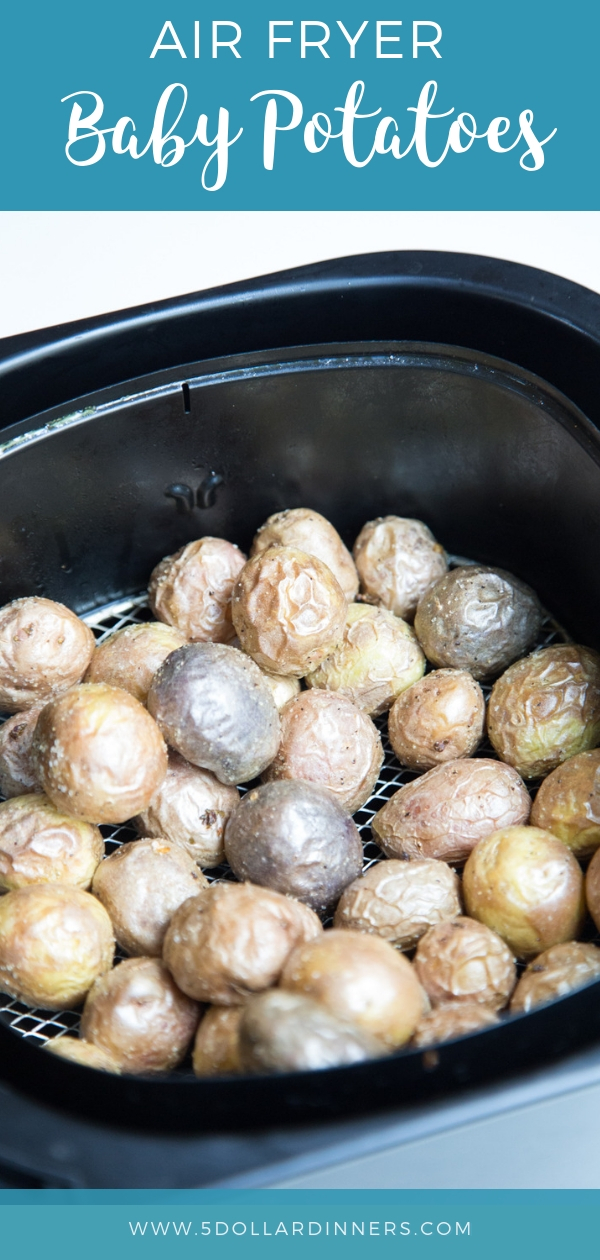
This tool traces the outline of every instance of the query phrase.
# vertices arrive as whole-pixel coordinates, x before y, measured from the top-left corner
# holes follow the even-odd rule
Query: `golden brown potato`
[[[489,738],[499,757],[516,768],[524,778],[535,778],[546,775],[558,765],[573,756],[594,747],[600,740],[600,654],[588,648],[564,643],[542,649],[515,663],[495,683],[489,700],[487,719]]]
[[[112,966],[114,947],[112,927],[106,910],[94,897],[78,888],[56,884],[33,885],[10,892],[0,899],[0,989],[28,1005],[53,1010],[72,1007],[80,1003],[95,980]]]
[[[104,856],[104,840],[97,827],[59,812],[45,795],[24,795],[0,804],[0,891],[7,891],[33,884],[54,883],[77,886],[83,889],[89,888],[95,871]]]
[[[298,779],[326,788],[346,811],[352,814],[368,800],[377,781],[383,760],[383,749],[379,733],[370,718],[346,697],[333,692],[314,690],[304,692],[288,703],[280,713],[281,741],[275,759],[263,774],[263,780]]]
[[[258,531],[253,541],[250,558],[260,554],[270,546],[287,547],[298,549],[322,561],[333,573],[349,602],[355,599],[359,585],[358,576],[353,559],[332,524],[316,511],[304,508],[296,508],[282,511],[272,515]]]
[[[195,898],[186,902],[175,912],[166,934],[163,951],[164,960],[180,988],[191,997],[223,1006],[239,1005],[252,993],[269,987],[277,981],[289,953],[297,944],[311,939],[323,931],[319,919],[307,906],[270,890],[247,884],[215,883]]]
[[[245,1008],[241,1005],[230,1007],[210,1006],[201,1020],[196,1036],[193,1051],[193,1069],[197,1077],[238,1074],[242,1069],[240,1058],[239,1035],[240,1024]]]
[[[409,622],[413,621],[419,600],[431,582],[446,573],[448,565],[444,550],[435,540],[429,528],[420,521],[391,515],[367,522],[357,537],[353,551],[356,566],[360,577],[362,594],[375,600],[396,615]]]
[[[463,891],[467,913],[485,924],[502,937],[518,958],[528,959],[553,945],[568,941],[577,936],[582,924],[585,908],[582,871],[572,853],[549,832],[533,827],[514,826],[497,831],[479,843],[466,863],[463,880]]]
[[[185,636],[174,627],[160,622],[129,625],[113,633],[96,647],[85,677],[86,682],[103,683],[126,690],[141,703],[145,704],[153,676],[169,654],[185,644]]]
[[[162,560],[152,573],[149,588],[149,603],[154,614],[159,620],[177,628],[186,638],[193,641],[226,643],[231,641],[235,634],[231,619],[231,595],[237,578],[246,561],[246,557],[237,546],[219,538],[206,537],[189,543],[173,555]]]
[[[424,992],[410,963],[387,942],[378,937],[352,931],[331,929],[293,950],[283,969],[280,986],[284,989],[303,994],[321,1003],[338,1018],[357,1026],[391,1050],[407,1042],[428,1005]]]
[[[451,1002],[440,1005],[423,1016],[416,1029],[411,1042],[411,1048],[426,1048],[497,1025],[500,1021],[493,1011],[475,1002]]]
[[[192,765],[177,753],[170,749],[167,774],[148,806],[133,822],[140,834],[152,837],[163,837],[183,847],[199,866],[209,868],[217,865],[224,859],[224,834],[226,823],[240,799],[237,788],[222,784],[211,772]]]
[[[118,1075],[122,1072],[119,1063],[109,1054],[91,1042],[71,1036],[62,1035],[44,1044],[44,1049],[56,1056],[84,1066],[113,1073]]]
[[[118,944],[131,956],[161,956],[166,929],[175,911],[187,898],[195,896],[208,882],[186,851],[181,847],[164,839],[148,838],[125,844],[113,852],[96,870],[92,890],[105,907],[110,917]]]
[[[95,640],[92,630],[70,610],[63,605],[42,597],[26,597],[14,601],[0,610],[0,711],[14,713],[47,701],[80,681],[86,670],[94,650]]]
[[[457,863],[464,860],[479,841],[501,828],[526,823],[529,816],[531,802],[525,787],[516,771],[490,758],[459,760],[436,767],[398,790],[375,816],[372,825],[375,840],[388,856],[403,858],[429,857]]]
[[[600,749],[595,749],[570,758],[551,772],[538,789],[531,812],[531,824],[551,832],[571,849],[575,856],[581,859],[589,856],[600,846]]]
[[[415,771],[423,771],[452,760],[472,756],[483,736],[485,717],[485,701],[480,687],[467,670],[441,669],[432,672],[416,682],[396,699],[390,711],[388,722],[388,735],[395,753],[402,764]]]
[[[167,750],[157,725],[144,707],[127,692],[104,684],[82,684],[46,706],[38,719],[32,747],[33,761],[43,789],[56,807],[74,816],[98,823],[121,823],[146,808],[167,772]]]
[[[171,1071],[184,1058],[198,1024],[199,1010],[197,1004],[180,992],[163,964],[157,958],[134,958],[126,960],[95,982],[86,999],[81,1022],[81,1035],[117,1061],[123,1074],[141,1074]]]
[[[418,977],[433,1006],[449,1002],[459,1003],[464,1001],[479,1004],[495,1011],[505,1008],[516,983],[516,970],[514,958],[504,941],[483,923],[462,916],[432,927],[419,942],[415,958],[415,966]]]
[[[408,862],[390,859],[374,865],[345,889],[338,904],[334,918],[334,928],[347,928],[383,937],[401,950],[411,950],[431,927],[447,919],[453,919],[461,913],[460,884],[456,873],[445,863],[431,859],[416,859]]]
[[[322,561],[298,549],[289,547],[272,547],[251,559],[242,571],[234,588],[232,600],[232,618],[242,647],[262,669],[275,674],[303,677],[333,651],[342,640],[347,608],[347,600],[335,576]]]
[[[0,728],[0,794],[6,798],[24,795],[28,793],[38,793],[41,789],[34,769],[31,752],[33,738],[38,717],[44,705],[37,705],[24,712],[18,713],[7,720]]]
[[[242,1010],[239,1038],[240,1056],[244,1069],[253,1072],[290,1072],[322,1069],[381,1057],[385,1052],[383,1044],[349,1021],[338,1018],[323,1005],[300,994],[274,989],[251,998]]]
[[[548,948],[530,963],[523,974],[514,992],[510,1007],[511,1013],[528,1012],[537,1006],[564,996],[600,976],[600,950],[592,944],[572,941]]]
[[[372,716],[383,714],[401,693],[422,677],[426,666],[425,658],[412,629],[407,623],[386,610],[363,604],[353,604],[348,607],[343,642],[321,665],[307,676],[306,683],[310,687],[332,690],[344,695]]]
[[[586,894],[587,906],[597,928],[600,930],[600,859],[598,855],[599,850],[597,850],[592,859],[588,867],[586,875]]]

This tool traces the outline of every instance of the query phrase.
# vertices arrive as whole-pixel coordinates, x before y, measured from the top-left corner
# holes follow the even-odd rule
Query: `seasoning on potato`
[[[544,779],[537,792],[531,812],[531,825],[550,831],[567,845],[579,859],[589,857],[600,845],[600,749],[594,749],[569,758],[554,770]]]
[[[81,684],[47,705],[39,716],[32,747],[34,764],[44,791],[56,807],[74,816],[98,823],[122,823],[146,807],[165,776],[167,768],[167,750],[157,725],[144,707],[126,691],[103,684]]]
[[[459,760],[436,767],[398,790],[373,818],[372,829],[376,841],[388,856],[402,858],[430,857],[456,863],[464,861],[477,843],[499,829],[526,823],[530,813],[531,801],[524,784],[515,770],[490,758]]]
[[[91,884],[94,873],[104,855],[104,839],[96,826],[58,811],[45,795],[28,795],[8,800],[0,805],[0,893],[33,884],[59,883],[87,889]]]
[[[498,1025],[500,1021],[492,1010],[475,1002],[462,1001],[441,1004],[423,1016],[416,1029],[411,1041],[411,1048],[426,1048]]]
[[[247,559],[239,548],[223,539],[208,536],[189,543],[173,555],[162,560],[152,573],[149,586],[149,603],[154,614],[159,620],[177,628],[186,638],[194,641],[228,643],[235,635],[231,619],[231,598],[234,585]]]
[[[169,654],[185,644],[186,638],[180,631],[161,622],[150,622],[127,626],[111,634],[96,647],[84,680],[93,683],[103,683],[126,690],[141,703],[145,705],[153,676]]]
[[[408,624],[385,609],[362,604],[353,604],[348,607],[343,640],[338,648],[307,676],[306,683],[310,687],[332,690],[346,697],[373,717],[384,713],[398,696],[423,676],[426,666],[426,660],[412,629]]]
[[[596,851],[588,867],[586,875],[586,897],[588,909],[597,928],[600,930],[600,859],[598,856],[599,850]]]
[[[411,950],[431,927],[448,919],[453,919],[461,913],[460,884],[456,873],[445,863],[431,859],[415,859],[410,862],[391,860],[376,863],[345,889],[338,903],[334,918],[334,927],[351,929],[380,936],[402,950]]]
[[[160,956],[167,927],[175,911],[187,898],[195,896],[208,882],[184,848],[165,839],[147,838],[122,845],[100,864],[94,876],[92,891],[105,907],[110,917],[118,944],[131,956]]]
[[[327,789],[348,813],[354,813],[368,800],[377,781],[383,760],[383,749],[380,735],[370,718],[346,697],[332,692],[314,690],[301,693],[281,710],[281,742],[274,760],[263,774],[264,781],[291,779],[302,780]]]
[[[148,697],[148,707],[169,745],[194,765],[212,771],[222,783],[232,785],[247,782],[262,772],[276,754],[280,737],[279,714],[271,692],[260,669],[242,652],[226,645],[210,643],[192,643],[171,654],[155,675]]]
[[[288,955],[296,945],[322,933],[320,920],[305,904],[252,884],[214,883],[194,898],[184,903],[175,913],[167,930],[162,956],[179,987],[191,997],[223,1006],[239,1005],[251,994],[271,986],[277,981]]]
[[[10,798],[40,791],[40,785],[33,764],[31,748],[38,717],[44,705],[37,705],[25,711],[15,714],[0,727],[0,794],[6,798]]]
[[[325,911],[335,904],[343,890],[361,872],[363,851],[359,832],[354,822],[327,790],[296,780],[284,780],[268,783],[247,793],[231,816],[225,831],[225,848],[228,861],[237,878],[296,897],[317,912]]]
[[[79,1065],[110,1072],[118,1075],[122,1072],[120,1065],[114,1057],[89,1041],[71,1036],[62,1035],[48,1041],[43,1048],[57,1057],[66,1059]]]
[[[600,740],[600,655],[591,649],[562,642],[540,650],[512,665],[494,684],[488,705],[488,735],[500,759],[514,766],[526,779],[544,776],[571,757],[594,747]]]
[[[479,843],[466,863],[463,880],[463,893],[468,914],[484,923],[501,937],[518,958],[528,960],[551,946],[576,938],[581,927],[585,910],[583,876],[579,864],[566,846],[549,832],[533,827],[514,826],[497,831]]]
[[[419,942],[415,957],[415,966],[418,977],[433,1006],[448,1002],[462,1002],[477,1003],[495,1011],[505,1008],[516,983],[516,971],[515,962],[509,948],[501,938],[482,923],[461,915],[454,920],[441,923],[431,928]]]
[[[96,979],[112,966],[114,951],[114,937],[109,917],[103,906],[90,894],[78,888],[57,884],[32,885],[12,891],[0,898],[0,990],[30,1006],[58,1010],[78,1005]]]
[[[64,605],[48,599],[34,596],[17,599],[0,609],[0,711],[14,713],[47,701],[80,681],[88,667],[95,645],[94,635],[90,628]]]
[[[490,678],[503,670],[532,646],[541,628],[543,613],[536,594],[521,581],[505,570],[473,565],[452,570],[429,587],[420,601],[415,618],[415,629],[426,656],[436,666],[469,670],[478,679]]]
[[[380,1057],[386,1052],[382,1043],[348,1020],[340,1019],[321,1004],[300,994],[274,989],[251,998],[241,1012],[239,1036],[240,1057],[245,1070],[255,1072],[291,1072],[323,1069]]]
[[[412,622],[420,599],[431,582],[446,573],[448,564],[444,550],[436,541],[429,528],[422,521],[390,515],[367,522],[357,537],[353,551],[355,563],[360,577],[362,593],[405,620]]]
[[[260,554],[271,546],[295,548],[319,559],[332,571],[348,601],[354,600],[358,591],[359,579],[353,559],[334,527],[325,517],[312,509],[296,508],[282,511],[272,515],[258,531],[253,540],[250,557]]]
[[[564,996],[600,976],[600,950],[593,944],[571,941],[548,948],[530,963],[523,974],[514,992],[510,1007],[511,1013],[522,1013],[527,1012],[542,1004]]]
[[[96,981],[86,999],[81,1022],[81,1035],[116,1060],[123,1074],[145,1074],[171,1071],[184,1058],[198,1024],[199,1009],[196,1003],[179,991],[164,965],[157,958],[132,958],[124,961]]]
[[[226,824],[233,810],[240,801],[237,788],[223,784],[211,772],[192,765],[177,753],[170,749],[167,774],[146,809],[132,821],[141,835],[152,837],[163,837],[183,847],[200,868],[217,866],[224,858],[224,833]]]
[[[195,1039],[193,1051],[193,1071],[198,1076],[232,1075],[241,1072],[239,1037],[240,1024],[244,1011],[244,1005],[226,1007],[210,1006],[202,1018]]]
[[[485,702],[481,687],[467,670],[441,669],[430,673],[416,682],[396,699],[390,711],[388,722],[388,735],[394,751],[400,762],[411,770],[424,771],[446,762],[472,756],[482,738],[485,720]]]

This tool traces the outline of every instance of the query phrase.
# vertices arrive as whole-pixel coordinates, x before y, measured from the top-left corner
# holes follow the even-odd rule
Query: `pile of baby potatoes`
[[[545,615],[533,590],[506,571],[469,563],[450,568],[444,550],[422,522],[390,515],[365,524],[350,555],[333,526],[316,511],[297,508],[271,516],[254,537],[249,559],[228,540],[204,536],[161,561],[150,576],[149,605],[156,620],[127,626],[99,642],[73,611],[44,597],[19,598],[0,610],[0,710],[11,714],[0,734],[0,989],[25,1004],[51,1011],[83,1006],[79,1037],[61,1036],[46,1046],[53,1054],[115,1073],[161,1073],[181,1065],[191,1047],[196,1075],[302,1071],[378,1058],[406,1046],[427,1047],[498,1023],[500,1011],[526,1012],[600,976],[600,948],[580,940],[587,911],[600,926],[600,655],[565,641],[534,651]],[[371,823],[382,857],[363,872],[363,846],[353,815],[370,799],[381,770],[384,749],[374,718],[388,713],[389,740],[401,765],[416,775],[386,801]],[[106,856],[100,825],[131,821],[139,837]],[[234,879],[204,875],[227,860]],[[497,757],[475,755],[486,733]],[[487,709],[481,683],[494,681]],[[116,944],[127,957],[114,965]],[[540,782],[533,803],[527,785]]]

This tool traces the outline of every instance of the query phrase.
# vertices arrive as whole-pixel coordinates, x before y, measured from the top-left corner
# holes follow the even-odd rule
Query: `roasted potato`
[[[242,1010],[239,1034],[240,1056],[244,1069],[254,1072],[289,1072],[321,1069],[380,1057],[386,1052],[382,1043],[348,1020],[342,1020],[321,1004],[300,994],[274,989],[251,998]]]
[[[241,1071],[239,1036],[240,1023],[244,1012],[244,1005],[224,1007],[210,1006],[201,1020],[195,1039],[193,1053],[193,1071],[198,1076],[232,1075]]]
[[[113,1073],[118,1075],[122,1072],[119,1063],[109,1054],[91,1042],[71,1036],[61,1035],[46,1043],[44,1049],[56,1056],[84,1066]]]
[[[95,982],[86,999],[81,1022],[81,1035],[116,1060],[122,1073],[137,1074],[167,1072],[177,1066],[184,1058],[198,1024],[199,1010],[197,1004],[179,991],[164,965],[157,958],[133,958],[126,960]]]
[[[112,966],[114,951],[114,937],[109,917],[103,906],[90,894],[78,888],[58,884],[28,885],[0,897],[0,990],[30,1006],[58,1010],[78,1005],[96,979]]]
[[[353,550],[354,558],[360,579],[362,593],[408,622],[413,621],[419,600],[431,582],[446,573],[448,565],[444,549],[437,543],[428,527],[422,521],[392,515],[367,522],[356,539]]]
[[[437,765],[460,758],[471,757],[482,738],[485,720],[485,702],[481,688],[467,670],[442,669],[433,671],[416,682],[396,699],[390,711],[388,721],[388,735],[395,753],[402,764],[415,771],[429,770]]]
[[[537,1006],[561,997],[599,977],[600,973],[600,950],[592,944],[572,941],[553,946],[542,953],[529,964],[522,976],[513,995],[510,1007],[511,1013],[528,1012]]]
[[[206,537],[189,543],[173,555],[162,560],[152,573],[149,586],[149,601],[151,609],[158,620],[177,628],[185,638],[194,641],[228,643],[235,635],[231,619],[231,598],[234,585],[247,559],[238,547],[220,538]]]
[[[48,599],[34,596],[17,599],[0,610],[0,711],[15,713],[45,702],[79,682],[88,667],[95,645],[94,635],[90,628],[65,606]]]
[[[208,886],[208,882],[184,848],[165,839],[147,838],[122,845],[100,864],[95,873],[92,890],[105,907],[110,917],[118,944],[131,956],[161,956],[166,929],[176,909],[188,898],[196,896],[201,889]]]
[[[377,862],[345,889],[338,903],[334,918],[334,927],[351,929],[382,937],[401,950],[411,950],[431,927],[447,919],[453,919],[461,913],[460,884],[457,875],[446,863],[431,859],[417,859],[410,861],[392,860]]]
[[[398,696],[423,676],[426,664],[425,658],[412,629],[407,623],[386,610],[363,604],[353,604],[348,608],[342,644],[306,677],[306,683],[310,687],[332,690],[343,695],[372,716],[383,714]]]
[[[33,765],[31,748],[38,717],[44,705],[38,705],[25,711],[15,714],[0,727],[0,794],[6,798],[24,795],[28,793],[39,793],[41,789]]]
[[[88,889],[94,873],[104,854],[104,841],[98,827],[59,812],[47,797],[41,794],[17,797],[0,804],[0,893],[33,884],[58,883]]]
[[[224,856],[224,832],[227,821],[240,799],[237,788],[223,784],[211,772],[192,765],[177,753],[170,749],[167,774],[146,809],[132,821],[141,835],[152,837],[163,837],[183,847],[200,867],[214,867],[222,861]]]
[[[433,1006],[449,1002],[477,1003],[495,1011],[505,1008],[516,983],[516,971],[515,962],[509,948],[501,938],[483,923],[461,916],[432,927],[419,941],[415,957],[415,966],[418,977]]]
[[[531,824],[551,832],[566,844],[579,859],[589,857],[600,845],[600,748],[570,757],[547,776],[538,789],[531,812]]]
[[[422,1017],[411,1040],[411,1048],[426,1048],[494,1026],[500,1022],[492,1010],[477,1003],[464,1001],[459,1003],[449,1002],[436,1007]]]
[[[186,638],[180,631],[160,621],[130,625],[114,632],[96,647],[85,677],[86,682],[103,683],[126,690],[141,703],[145,705],[153,676],[168,655],[185,644]]]
[[[314,510],[303,508],[296,508],[282,511],[272,515],[258,531],[253,541],[250,553],[251,558],[272,546],[298,549],[322,561],[333,573],[349,602],[355,599],[359,584],[358,576],[353,559],[334,527],[327,519]]]
[[[599,850],[597,850],[592,859],[587,869],[585,890],[586,894],[587,906],[597,928],[600,930],[600,859],[598,855]]]

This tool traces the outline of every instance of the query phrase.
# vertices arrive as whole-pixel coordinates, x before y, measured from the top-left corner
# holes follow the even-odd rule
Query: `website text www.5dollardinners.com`
[[[471,1225],[469,1221],[425,1221],[355,1220],[254,1221],[240,1220],[229,1222],[217,1220],[195,1222],[194,1221],[128,1221],[130,1233],[136,1237],[236,1237],[302,1237],[359,1238],[404,1237],[418,1235],[448,1237],[471,1237]]]

